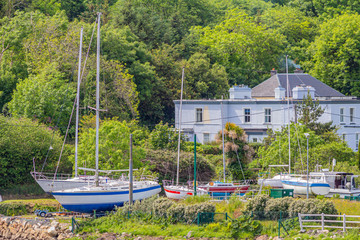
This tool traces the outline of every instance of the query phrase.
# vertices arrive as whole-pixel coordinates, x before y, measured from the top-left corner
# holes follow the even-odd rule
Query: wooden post
[[[346,232],[346,216],[347,215],[343,214],[343,232]]]
[[[130,152],[129,169],[129,204],[132,205],[133,203],[133,167],[132,150],[132,134],[130,134]]]
[[[301,232],[304,232],[302,221],[301,213],[298,213],[299,225],[300,223]]]
[[[321,216],[321,228],[323,232],[324,229],[324,213],[322,213]]]

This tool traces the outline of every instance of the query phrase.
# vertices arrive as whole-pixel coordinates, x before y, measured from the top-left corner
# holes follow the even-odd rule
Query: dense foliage
[[[297,199],[288,197],[275,199],[268,196],[269,195],[260,194],[249,200],[245,208],[245,211],[251,214],[254,218],[261,219],[275,219],[293,217],[297,217],[298,213],[321,214],[319,213],[332,214],[337,214],[337,211],[333,202],[327,200],[313,199]]]
[[[230,86],[234,84],[245,84],[253,87],[269,77],[270,69],[274,68],[281,72],[285,70],[284,59],[287,54],[294,64],[290,68],[300,65],[305,71],[344,94],[360,97],[360,85],[357,78],[360,72],[360,44],[359,23],[360,3],[348,0],[335,1],[309,0],[143,0],[34,0],[28,1],[12,0],[0,2],[0,110],[4,116],[14,117],[10,121],[24,121],[28,125],[46,124],[33,131],[31,139],[22,136],[28,131],[1,129],[4,146],[10,142],[17,143],[17,138],[27,139],[32,148],[23,148],[15,144],[8,149],[2,147],[0,156],[2,160],[5,185],[15,182],[21,183],[29,178],[21,173],[30,170],[32,156],[44,160],[45,146],[38,146],[37,133],[46,127],[58,130],[64,137],[74,102],[76,89],[80,28],[84,29],[82,58],[80,102],[83,121],[80,144],[80,164],[89,166],[93,164],[94,121],[89,106],[95,107],[96,51],[96,20],[98,12],[102,12],[101,37],[100,99],[102,114],[103,124],[101,131],[101,161],[104,168],[126,167],[128,157],[128,140],[130,132],[135,135],[135,166],[153,164],[151,170],[161,170],[162,176],[173,177],[177,133],[173,129],[175,114],[173,101],[180,98],[180,86],[183,67],[185,74],[184,99],[218,99],[227,94]],[[321,110],[308,101],[300,109],[300,121],[303,125],[293,125],[291,145],[293,166],[301,170],[306,156],[304,132],[310,133],[310,163],[326,165],[332,157],[343,162],[354,158],[354,153],[335,134],[329,123],[322,125],[315,122]],[[287,142],[285,129],[277,133],[271,133],[257,153],[246,142],[244,133],[235,126],[229,126],[227,140],[228,168],[233,178],[242,179],[241,164],[249,164],[254,156],[259,158],[249,166],[262,167],[276,163],[287,163]],[[218,171],[220,148],[213,145],[199,147],[199,170],[203,179],[214,178]],[[185,153],[182,178],[188,180],[191,175],[191,153]],[[13,164],[19,164],[19,171],[13,179],[9,174]],[[67,142],[73,144],[74,128],[72,123]],[[168,169],[161,168],[160,159],[167,159]],[[190,152],[192,146],[181,143],[182,150]],[[57,132],[54,139],[61,140]],[[316,116],[308,115],[310,109]],[[23,160],[17,163],[20,154]],[[38,156],[35,151],[43,153]]]
[[[1,187],[7,187],[12,184],[22,184],[31,181],[31,177],[30,173],[33,169],[33,161],[35,161],[36,167],[42,169],[43,160],[47,158],[47,164],[44,170],[55,169],[55,164],[61,150],[62,138],[57,130],[55,132],[44,125],[37,122],[26,119],[14,118],[9,118],[0,116],[0,172]],[[69,165],[66,161],[66,157],[65,157],[60,170],[68,170]],[[53,149],[49,151],[49,143]]]
[[[348,162],[353,165],[356,165],[355,160],[355,154],[339,136],[333,131],[326,132],[321,135],[316,134],[315,132],[304,125],[296,124],[291,124],[290,130],[291,166],[293,170],[301,172],[306,170],[307,152],[307,141],[305,133],[309,133],[309,169],[315,169],[316,164],[322,165],[324,167],[331,167],[331,162],[334,157],[339,162]],[[260,147],[258,151],[258,158],[251,163],[252,166],[265,167],[269,165],[284,164],[288,164],[289,159],[288,130],[286,126],[279,131],[274,132],[270,131],[268,132],[269,136],[265,140],[264,146]]]
[[[174,118],[173,101],[179,98],[181,70],[185,66],[185,97],[190,99],[209,98],[218,98],[227,92],[229,85],[238,84],[256,85],[268,77],[270,68],[284,69],[284,57],[285,53],[308,72],[343,93],[359,96],[359,86],[355,80],[359,72],[359,55],[356,50],[360,39],[358,31],[360,5],[344,0],[339,4],[302,0],[267,1],[262,0],[252,1],[247,0],[227,1],[222,0],[200,1],[189,0],[173,1],[117,0],[95,1],[52,0],[40,1],[24,1],[14,0],[0,4],[0,107],[4,112],[22,116],[38,117],[42,122],[55,126],[59,108],[63,107],[62,114],[67,116],[74,96],[79,34],[80,26],[84,26],[83,60],[87,52],[97,12],[102,12],[102,79],[106,87],[101,94],[103,108],[109,108],[108,117],[119,117],[121,121],[138,117],[142,124],[155,124],[161,121],[172,123]],[[82,100],[85,107],[94,103],[95,45],[93,40],[84,72]],[[31,101],[27,96],[33,92],[37,96]],[[33,101],[40,102],[33,106]]]

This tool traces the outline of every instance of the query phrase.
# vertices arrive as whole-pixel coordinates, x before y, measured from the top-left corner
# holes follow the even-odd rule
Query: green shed
[[[275,198],[292,197],[294,196],[293,191],[295,190],[291,189],[271,189],[270,196],[270,197]]]

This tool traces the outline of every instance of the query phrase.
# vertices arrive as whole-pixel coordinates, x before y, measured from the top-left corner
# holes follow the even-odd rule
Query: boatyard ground
[[[236,198],[232,198],[228,201],[210,202],[208,198],[204,197],[192,197],[180,202],[173,203],[168,200],[158,200],[157,204],[163,204],[148,215],[145,210],[142,212],[138,210],[145,209],[140,202],[135,207],[138,211],[131,214],[126,214],[127,208],[119,208],[116,212],[103,217],[94,218],[75,218],[79,228],[75,231],[76,237],[71,239],[159,239],[182,239],[186,238],[199,239],[207,239],[211,238],[222,239],[226,238],[251,239],[277,239],[279,232],[279,224],[278,220],[268,220],[265,216],[262,220],[259,213],[245,214],[248,207],[246,202]],[[281,226],[280,233],[281,238],[290,239],[332,239],[336,238],[349,239],[356,239],[360,232],[357,230],[348,230],[345,234],[339,230],[327,230],[313,229],[309,230],[305,233],[299,233],[299,227],[298,218],[290,218],[281,220],[288,233]],[[27,200],[6,200],[0,204],[0,213],[4,215],[19,216],[23,218],[43,219],[34,215],[33,211],[36,209],[47,209],[51,211],[60,211],[59,205],[55,199],[29,199]],[[206,222],[198,224],[197,220],[192,221],[177,219],[166,217],[155,217],[168,207],[178,209],[182,207],[191,206],[195,207],[208,204],[213,205],[216,212],[214,221],[210,223]],[[315,201],[331,202],[335,207],[338,213],[350,215],[360,215],[360,202],[338,199],[318,199]],[[60,217],[56,216],[51,218],[59,222],[71,225],[71,217]],[[191,207],[188,211],[186,216],[190,215]],[[229,217],[226,221],[224,213]],[[149,202],[143,204],[151,204]]]

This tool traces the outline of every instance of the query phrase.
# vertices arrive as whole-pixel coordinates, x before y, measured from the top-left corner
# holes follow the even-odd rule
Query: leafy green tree
[[[310,52],[310,59],[301,63],[310,74],[319,79],[328,85],[347,95],[351,95],[360,96],[360,83],[354,79],[358,79],[360,71],[360,63],[359,65],[360,54],[358,50],[360,46],[360,33],[358,30],[360,26],[360,18],[359,14],[349,14],[347,13],[329,20],[320,25],[320,34],[310,46],[308,51]]]
[[[298,116],[298,121],[306,126],[317,134],[322,135],[329,132],[333,132],[336,128],[337,127],[332,125],[332,121],[327,123],[322,123],[317,120],[322,116],[325,111],[320,105],[318,100],[314,101],[313,100],[310,94],[307,94],[307,95],[300,104],[296,108],[296,113]]]
[[[79,17],[85,10],[85,4],[83,0],[61,0],[61,9],[65,11],[68,18],[71,21]]]
[[[199,53],[194,53],[186,63],[186,66],[188,66],[185,71],[186,77],[186,84],[185,93],[187,98],[194,99],[208,99],[219,98],[227,92],[229,88],[227,74],[225,68],[219,64],[215,64],[211,65],[210,60],[205,54]]]
[[[305,171],[306,169],[307,140],[304,133],[309,133],[309,169],[314,169],[316,164],[319,164],[323,166],[328,166],[329,162],[334,158],[339,162],[352,162],[354,157],[354,153],[340,137],[334,132],[329,132],[325,135],[319,135],[305,126],[306,125],[292,124],[291,125],[290,137],[291,161],[292,172],[298,172]],[[259,167],[266,168],[272,164],[288,164],[289,158],[288,147],[289,149],[288,140],[288,130],[286,126],[279,131],[269,135],[265,141],[269,143],[259,148],[258,154],[258,158],[251,163],[251,167]]]
[[[222,19],[223,21],[224,12],[225,12],[232,9],[241,9],[251,16],[261,15],[264,11],[273,7],[272,1],[254,0],[209,0],[217,9],[221,10],[221,12],[215,15]]]
[[[297,8],[293,7],[285,6],[277,7],[268,9],[259,17],[264,24],[279,33],[285,36],[290,45],[294,46],[298,45],[301,41],[306,40],[312,43],[317,33],[318,20],[307,16]]]
[[[254,19],[242,11],[234,9],[228,12],[225,20],[214,27],[196,27],[192,29],[193,34],[200,35],[199,44],[206,47],[210,57],[219,63],[225,66],[229,75],[229,84],[246,84],[251,87],[259,83],[264,77],[264,73],[268,74],[268,70],[278,65],[278,58],[283,52],[285,41],[285,37],[261,24],[257,24]]]
[[[31,0],[29,6],[28,5],[29,10],[33,11],[38,10],[47,15],[53,15],[60,11],[61,7],[61,1],[57,0]]]
[[[215,8],[206,1],[202,0],[182,0],[178,1],[173,0],[169,1],[165,0],[119,0],[114,5],[110,15],[112,20],[111,21],[114,26],[129,26],[134,33],[151,48],[161,45],[163,43],[171,44],[175,43],[179,43],[189,30],[191,26],[200,25],[205,25],[213,20]]]
[[[47,161],[44,171],[55,171],[55,168],[62,144],[62,139],[58,131],[53,132],[53,130],[44,125],[26,118],[8,118],[0,115],[0,168],[1,188],[7,188],[14,184],[21,184],[33,182],[30,173],[33,169],[33,158],[36,165],[36,170],[40,171],[43,163],[47,155],[48,153]],[[68,149],[66,146],[59,170],[61,172],[71,170],[72,164],[67,161]],[[52,149],[48,154],[49,146],[51,145]]]
[[[164,124],[161,122],[155,126],[154,130],[150,133],[148,141],[149,145],[150,148],[156,150],[164,149],[176,151],[177,150],[178,142],[178,133],[176,129],[169,127],[168,123]],[[181,137],[181,140],[180,147],[184,141],[183,137]]]
[[[143,165],[141,159],[145,158],[145,150],[141,146],[143,143],[142,139],[143,135],[142,131],[138,131],[134,126],[135,122],[118,121],[117,119],[106,119],[101,121],[99,132],[99,168],[103,170],[128,169],[129,165],[130,143],[130,134],[133,134],[133,154],[134,168],[138,168]],[[81,167],[95,168],[95,150],[96,130],[92,127],[85,128],[82,128],[79,136],[79,141],[78,154],[79,158],[78,162]],[[87,126],[92,126],[88,121],[86,121]],[[90,118],[89,121],[94,121],[94,118]]]
[[[30,75],[29,78],[25,79],[18,84],[11,101],[8,106],[10,111],[14,116],[32,118],[36,118],[40,120],[40,122],[49,124],[55,127],[60,119],[60,126],[66,126],[69,118],[75,93],[72,88],[69,88],[63,74],[56,69],[54,65],[50,65],[46,68],[43,71],[37,75]]]

